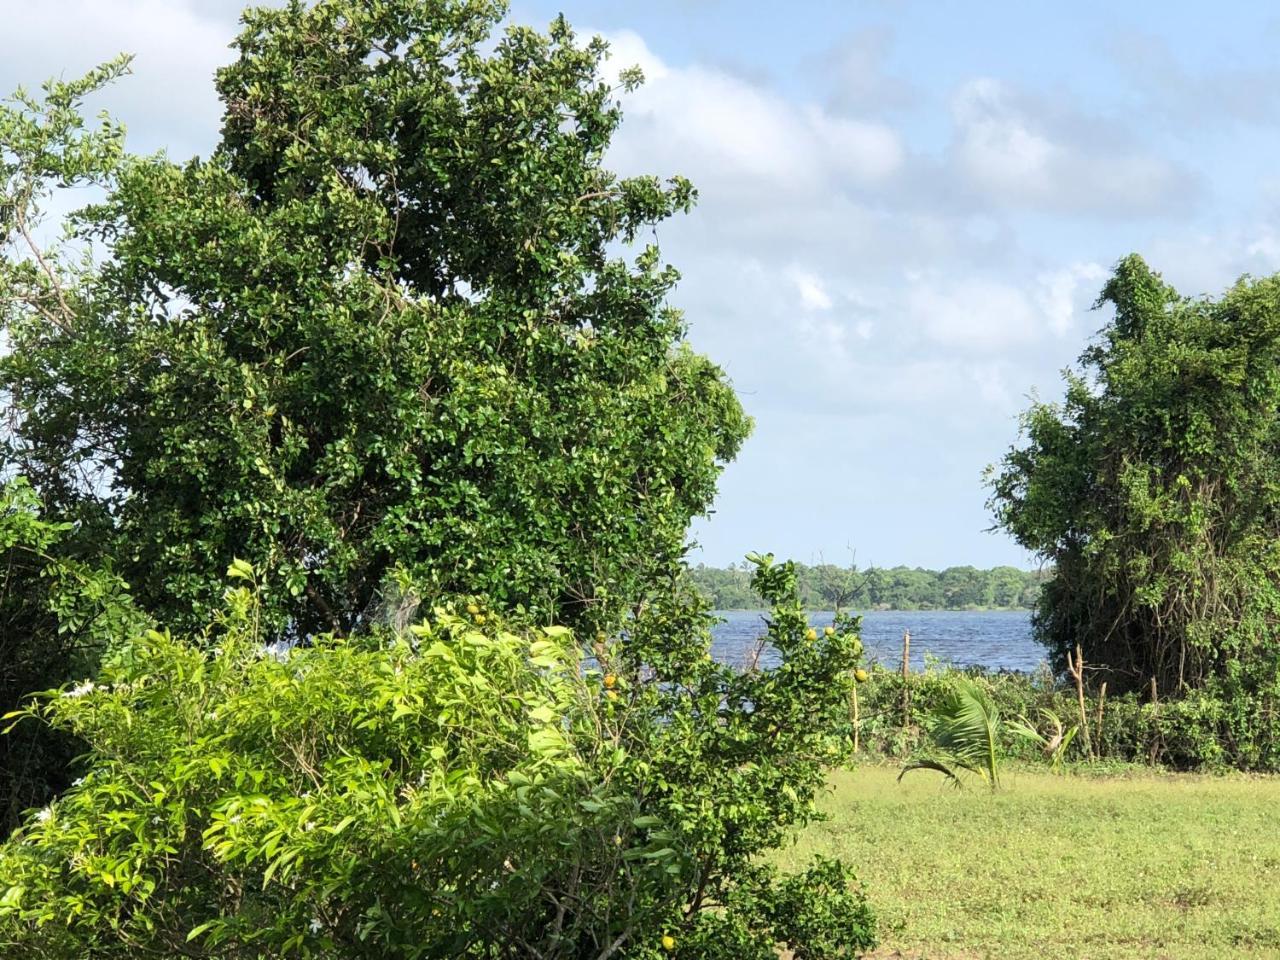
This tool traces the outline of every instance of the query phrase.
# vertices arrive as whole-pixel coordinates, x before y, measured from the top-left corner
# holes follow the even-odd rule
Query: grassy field
[[[882,958],[1168,958],[1280,958],[1280,778],[1221,778],[1141,772],[1108,776],[1053,775],[1040,769],[1010,770],[1002,791],[993,796],[978,783],[961,792],[941,785],[941,778],[921,771],[896,784],[897,767],[870,766],[835,774],[823,805],[831,820],[811,827],[781,859],[796,866],[814,852],[837,855],[856,867],[882,922]]]

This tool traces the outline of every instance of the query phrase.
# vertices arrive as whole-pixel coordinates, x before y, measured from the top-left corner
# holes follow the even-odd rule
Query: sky
[[[611,70],[639,64],[648,82],[623,100],[625,119],[607,160],[620,174],[688,175],[701,197],[692,214],[659,226],[656,240],[684,277],[672,301],[686,312],[691,342],[724,367],[757,427],[738,459],[725,470],[713,516],[695,524],[693,560],[723,566],[756,549],[805,561],[890,565],[1033,565],[1037,561],[991,527],[982,472],[1018,441],[1018,415],[1031,399],[1061,396],[1061,376],[1108,317],[1090,307],[1114,262],[1136,250],[1186,295],[1215,294],[1241,276],[1280,270],[1280,61],[1280,12],[1263,3],[1150,2],[1045,4],[867,0],[858,4],[708,0],[513,0],[510,20],[542,27],[561,11],[582,34],[600,33],[612,42]],[[212,72],[231,58],[240,0],[0,0],[0,91],[78,73],[122,50],[136,54],[132,75],[93,102],[125,121],[134,151],[166,149],[175,160],[209,152],[220,123]]]

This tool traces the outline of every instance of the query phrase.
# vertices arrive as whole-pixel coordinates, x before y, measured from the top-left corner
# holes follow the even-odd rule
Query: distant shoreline
[[[892,613],[903,614],[926,613],[955,613],[959,614],[972,613],[978,614],[999,613],[1020,613],[1029,614],[1033,612],[1031,608],[1023,607],[968,607],[962,608],[922,607],[920,608],[871,608],[847,611],[854,615],[862,615],[870,613]],[[771,611],[766,607],[722,607],[713,609],[712,613],[753,613],[767,614]],[[806,614],[834,614],[833,610],[814,609],[805,609]]]
[[[999,567],[983,570],[971,566],[951,567],[942,570],[902,567],[840,567],[830,564],[806,565],[797,563],[792,566],[801,604],[810,609],[839,607],[843,609],[882,610],[934,610],[988,612],[999,610],[1032,610],[1038,603],[1043,585],[1052,573],[1046,570],[1025,571],[1012,567]],[[752,572],[747,565],[719,569],[700,565],[687,569],[689,582],[714,608],[722,610],[754,610],[764,603],[752,586]]]

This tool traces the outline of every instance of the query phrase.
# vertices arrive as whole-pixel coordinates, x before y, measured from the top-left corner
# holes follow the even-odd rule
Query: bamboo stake
[[[1101,685],[1099,693],[1099,698],[1095,726],[1095,732],[1098,739],[1098,751],[1100,756],[1102,747],[1103,733],[1104,713],[1106,700],[1107,684],[1105,680]]]
[[[1153,767],[1157,762],[1159,754],[1159,725],[1158,721],[1159,707],[1157,681],[1154,675],[1150,679],[1150,699],[1153,709],[1152,737],[1150,747],[1150,763]]]
[[[860,743],[860,722],[858,692],[855,679],[855,684],[851,691],[852,718],[853,730],[853,749],[855,754],[858,752]]]
[[[903,637],[902,670],[903,688],[902,697],[903,725],[904,729],[910,727],[910,690],[909,683],[910,665],[909,661],[910,651],[910,631],[906,630]]]
[[[1074,662],[1068,652],[1068,673],[1075,682],[1077,694],[1080,723],[1080,731],[1083,737],[1086,752],[1090,757],[1094,755],[1090,734],[1085,699],[1083,678],[1084,664],[1081,647],[1077,643]]]

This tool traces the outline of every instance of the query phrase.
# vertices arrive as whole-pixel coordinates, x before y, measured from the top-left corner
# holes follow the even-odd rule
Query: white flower
[[[312,918],[310,922],[310,930],[312,934],[319,934],[323,927],[323,923],[317,918]]]
[[[85,781],[85,777],[78,777],[73,781],[72,786],[75,787],[81,786]]]
[[[304,825],[304,831],[312,831],[315,827],[315,821],[307,821]]]
[[[53,818],[53,810],[49,807],[44,807],[36,814],[36,820],[40,823],[47,823]]]
[[[66,696],[78,698],[94,691],[96,685],[91,681],[86,681],[66,693]]]

